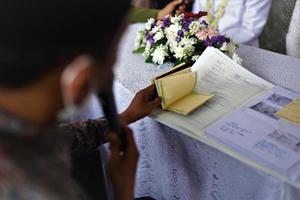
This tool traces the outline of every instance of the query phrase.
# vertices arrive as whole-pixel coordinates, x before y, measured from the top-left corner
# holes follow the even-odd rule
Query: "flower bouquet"
[[[187,13],[176,16],[168,16],[162,21],[157,21],[152,18],[147,21],[143,27],[138,30],[135,42],[135,48],[134,53],[142,53],[145,58],[146,63],[153,63],[161,65],[167,62],[171,62],[177,64],[184,62],[189,64],[193,64],[207,47],[210,46],[217,48],[229,56],[238,63],[243,62],[236,53],[238,46],[230,38],[225,35],[220,34],[217,30],[212,29],[208,23],[204,20],[200,20],[200,18],[206,15],[206,12],[200,12],[197,14]]]

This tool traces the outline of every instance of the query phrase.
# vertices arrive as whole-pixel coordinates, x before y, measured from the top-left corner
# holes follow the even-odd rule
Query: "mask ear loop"
[[[89,90],[88,93],[83,101],[80,105],[76,105],[73,100],[72,97],[73,94],[67,94],[66,92],[66,88],[64,88],[68,85],[71,85],[79,73],[83,70],[92,65],[93,61],[92,57],[87,55],[82,55],[70,63],[63,72],[61,78],[61,91],[64,108],[60,111],[59,111],[57,116],[58,120],[63,121],[70,120],[72,116],[73,116],[79,112],[79,111],[84,109],[88,103],[92,95],[92,90]],[[89,86],[91,86],[91,82],[89,80]]]

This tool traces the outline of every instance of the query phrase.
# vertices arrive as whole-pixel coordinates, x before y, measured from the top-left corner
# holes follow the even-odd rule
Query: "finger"
[[[126,158],[132,160],[130,159],[137,160],[138,156],[138,151],[133,135],[132,131],[128,127],[124,127],[124,131],[126,135],[127,139],[127,147],[125,151],[125,154]]]
[[[147,99],[147,101],[152,101],[157,97],[156,86],[153,84],[147,87],[142,90],[143,94],[146,95]]]
[[[151,105],[149,105],[152,109],[157,107],[161,104],[161,100],[162,101],[160,97],[156,97],[153,101],[149,103]]]
[[[121,128],[123,128],[124,134],[126,134],[127,140],[126,142],[128,146],[129,144],[129,147],[132,143],[132,130],[126,125],[125,125]]]
[[[156,90],[156,88],[154,84],[150,85],[142,90],[142,91],[147,93],[152,92],[155,90]]]
[[[107,138],[110,143],[110,157],[114,159],[117,159],[119,157],[120,151],[120,142],[117,135],[113,133],[109,133]]]
[[[150,94],[148,93],[153,93],[154,89],[155,89],[155,85],[151,85],[143,89],[136,93],[135,97],[140,96],[144,96]]]
[[[152,90],[154,91],[149,92],[147,96],[147,98],[148,96],[147,101],[150,102],[154,100],[158,97],[158,94],[156,90]]]

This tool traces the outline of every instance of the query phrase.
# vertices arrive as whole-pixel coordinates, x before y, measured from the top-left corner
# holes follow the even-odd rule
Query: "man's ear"
[[[62,93],[64,100],[65,103],[71,103],[77,105],[81,103],[89,93],[89,84],[92,77],[93,71],[93,60],[90,56],[86,55],[81,55],[75,59],[67,66],[63,72],[61,77],[61,81]]]

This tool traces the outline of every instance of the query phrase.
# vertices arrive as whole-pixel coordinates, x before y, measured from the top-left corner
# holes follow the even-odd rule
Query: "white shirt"
[[[288,55],[300,58],[300,0],[297,0],[295,6],[289,27],[289,29],[288,33],[286,37],[286,43],[287,53]]]
[[[258,38],[261,33],[266,22],[268,17],[271,5],[271,0],[229,0],[223,16],[220,20],[218,26],[220,33],[225,34],[232,38],[236,43],[243,44],[258,46]],[[193,7],[193,12],[205,11],[206,0],[195,0]],[[213,0],[215,5],[213,11],[215,15],[217,9],[220,4],[222,0]]]

